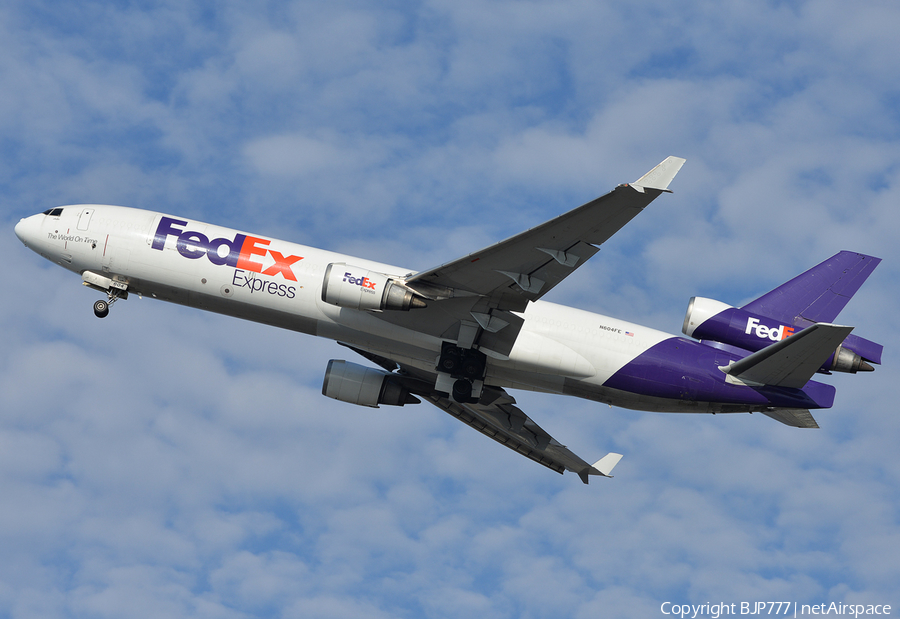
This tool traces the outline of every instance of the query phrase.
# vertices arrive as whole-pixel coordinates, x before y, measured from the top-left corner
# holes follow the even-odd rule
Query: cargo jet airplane
[[[137,294],[336,340],[377,367],[331,359],[324,374],[323,395],[345,402],[372,407],[429,402],[500,443],[557,472],[573,471],[586,483],[590,475],[608,476],[622,456],[611,452],[591,465],[554,439],[519,408],[507,389],[525,389],[572,396],[632,409],[663,412],[718,413],[760,412],[792,427],[818,427],[809,410],[832,407],[835,388],[811,379],[818,373],[871,371],[881,360],[882,346],[849,333],[853,328],[831,323],[881,260],[861,253],[842,251],[776,289],[739,308],[706,298],[691,298],[681,338],[622,320],[548,302],[540,299],[599,250],[600,246],[667,189],[685,160],[671,156],[634,183],[619,185],[606,195],[511,238],[440,266],[419,272],[160,213],[115,206],[83,205],[57,207],[20,220],[14,231],[29,249],[81,276],[83,284],[105,295],[93,305],[96,316],[105,317],[113,303]]]

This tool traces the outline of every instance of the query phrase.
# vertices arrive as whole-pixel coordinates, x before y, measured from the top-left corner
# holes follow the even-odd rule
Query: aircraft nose
[[[33,243],[37,237],[40,226],[38,219],[41,215],[34,215],[29,217],[23,218],[16,224],[15,229],[16,235],[25,246],[28,247],[29,243]]]

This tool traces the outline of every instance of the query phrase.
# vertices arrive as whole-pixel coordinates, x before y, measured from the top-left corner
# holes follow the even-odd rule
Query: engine
[[[692,297],[689,303],[683,326],[683,334],[697,339],[717,342],[753,352],[757,351],[802,330],[803,326],[783,324],[776,320],[740,309],[715,300],[701,297]],[[856,353],[842,345],[837,348],[834,355],[822,366],[821,371],[835,371],[853,373],[860,371],[870,371],[874,369]]]
[[[396,310],[407,311],[411,309],[426,307],[425,300],[387,275],[342,263],[331,263],[326,267],[322,290],[322,300],[326,303],[346,308],[366,310]]]
[[[364,406],[378,408],[380,404],[399,406],[407,404],[420,403],[419,399],[414,396],[398,381],[396,376],[383,370],[371,368],[342,360],[330,360],[325,373],[322,392],[326,396],[341,401]]]

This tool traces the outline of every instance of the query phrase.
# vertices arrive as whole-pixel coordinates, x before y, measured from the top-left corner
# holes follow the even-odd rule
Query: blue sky
[[[896,304],[900,294],[897,197],[900,183],[900,63],[895,50],[900,8],[891,2],[580,2],[78,2],[11,1],[0,7],[0,209],[6,235],[0,247],[7,285],[0,314],[0,617],[537,617],[660,616],[660,603],[774,601],[900,604],[900,482]],[[615,450],[625,454],[613,480],[580,481],[533,464],[427,405],[365,411],[320,396],[326,361],[348,355],[337,344],[148,300],[128,299],[101,322],[90,311],[97,294],[20,245],[12,233],[18,218],[58,205],[93,201],[159,210],[423,270],[535,225],[639,176],[670,154],[688,159],[673,187],[547,299],[679,333],[688,299],[697,294],[740,305],[844,248],[885,259],[840,318],[885,346],[885,364],[873,374],[830,378],[839,391],[833,409],[816,414],[821,430],[797,431],[760,415],[698,416],[638,413],[562,397],[515,393],[522,407],[555,437],[586,458]]]

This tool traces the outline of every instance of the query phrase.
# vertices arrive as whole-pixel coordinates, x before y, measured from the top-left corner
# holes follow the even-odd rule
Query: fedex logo
[[[371,280],[367,277],[358,278],[354,277],[349,272],[345,272],[344,277],[342,281],[349,283],[352,285],[357,285],[361,287],[363,292],[374,294],[375,290],[376,282]]]
[[[189,222],[164,216],[160,220],[151,245],[152,249],[163,250],[168,236],[177,236],[176,249],[184,258],[197,259],[206,256],[214,265],[225,265],[264,275],[274,276],[279,274],[287,280],[298,281],[292,270],[292,265],[303,258],[298,256],[284,256],[279,252],[266,247],[271,241],[260,238],[236,233],[233,239],[219,238],[211,239],[199,232],[181,229]],[[255,259],[256,255],[262,258],[268,255],[274,260],[274,264],[263,270],[263,264]]]
[[[764,325],[760,324],[758,319],[750,317],[748,319],[745,334],[755,333],[756,337],[763,339],[767,338],[773,341],[781,341],[794,333],[795,328],[783,325],[781,325],[777,328],[771,328]]]

